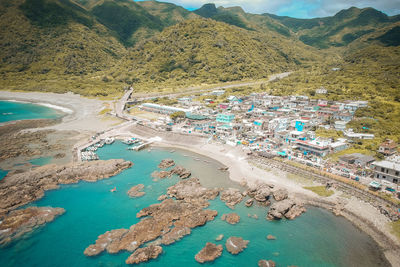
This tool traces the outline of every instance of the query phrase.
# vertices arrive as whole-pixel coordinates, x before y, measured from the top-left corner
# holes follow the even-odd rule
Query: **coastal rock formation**
[[[306,211],[302,203],[296,201],[291,199],[285,199],[285,200],[273,203],[270,208],[269,210],[266,218],[269,220],[278,219],[282,219],[284,216],[288,219],[293,219],[301,214]]]
[[[148,207],[143,209],[137,214],[137,218],[145,217],[140,220],[137,224],[131,226],[129,230],[125,229],[114,230],[107,232],[99,237],[95,244],[91,245],[85,250],[84,254],[88,256],[96,255],[106,250],[110,253],[117,253],[122,250],[133,252],[146,243],[160,238],[153,245],[160,244],[171,244],[186,235],[190,234],[190,229],[203,225],[212,220],[218,215],[217,211],[211,210],[203,210],[204,206],[196,202],[186,201],[186,197],[181,200],[167,199],[158,204],[154,204]],[[184,182],[190,181],[186,179]]]
[[[223,233],[222,235],[221,233],[220,236],[219,234],[215,240],[217,241],[221,241],[224,237]]]
[[[251,198],[247,200],[246,199],[245,206],[247,207],[251,207],[253,205],[254,201],[254,200],[255,199]]]
[[[287,189],[279,189],[273,192],[273,196],[276,201],[281,201],[288,198],[288,193]]]
[[[271,188],[269,185],[265,184],[259,184],[261,185],[254,186],[248,189],[248,195],[255,199],[257,201],[268,205],[270,204],[269,199],[272,192],[271,193]]]
[[[170,172],[168,171],[154,171],[151,175],[152,177],[162,179],[169,177],[170,177]]]
[[[119,173],[123,170],[132,166],[131,162],[120,159],[112,159],[114,160],[73,163],[65,165],[47,165],[30,170],[26,172],[9,175],[0,181],[0,217],[9,211],[41,198],[46,190],[54,189],[58,188],[59,184],[69,184],[76,183],[81,180],[92,182],[110,177]]]
[[[182,200],[206,207],[209,205],[208,200],[212,200],[216,198],[219,193],[219,189],[209,189],[202,186],[198,178],[191,178],[189,179],[180,181],[175,185],[168,188],[167,193],[169,197],[173,197],[178,200]]]
[[[144,189],[144,185],[143,184],[139,184],[139,185],[134,186],[130,189],[129,190],[127,193],[131,198],[135,198],[140,197],[146,194],[144,193],[146,192],[141,191]]]
[[[240,220],[240,216],[238,214],[234,213],[231,213],[227,214],[223,214],[221,218],[223,220],[230,224],[237,224]]]
[[[32,231],[40,226],[52,221],[58,216],[63,214],[66,211],[62,208],[42,207],[30,207],[25,209],[17,210],[12,211],[4,217],[0,224],[0,245],[4,245],[20,237],[24,234]]]
[[[157,200],[160,201],[162,201],[168,198],[168,196],[166,195],[163,195],[159,196]]]
[[[230,188],[225,190],[221,193],[220,198],[229,208],[234,209],[235,205],[236,205],[242,201],[243,197],[243,196],[239,190],[234,188]]]
[[[183,238],[184,236],[192,234],[191,233],[191,229],[188,227],[178,226],[176,227],[175,227],[170,231],[164,235],[163,235],[161,240],[161,244],[165,245],[169,245]]]
[[[174,160],[170,159],[165,159],[163,160],[162,160],[160,164],[158,166],[159,169],[166,169],[171,167],[175,165],[175,164]]]
[[[208,242],[204,248],[198,253],[195,256],[195,260],[200,263],[209,262],[214,261],[214,260],[222,255],[223,248],[222,245],[218,245]]]
[[[162,252],[162,247],[158,246],[150,246],[146,247],[137,249],[134,253],[130,255],[126,261],[126,264],[136,264],[149,261],[150,259],[154,259],[158,257]]]
[[[274,261],[270,260],[259,260],[258,265],[260,267],[275,267],[276,265],[276,263]]]
[[[227,250],[232,254],[237,254],[241,252],[246,248],[247,248],[247,244],[250,242],[247,240],[243,240],[243,238],[239,237],[230,237],[226,242],[226,244],[225,245]]]
[[[180,178],[185,179],[190,177],[191,176],[191,172],[183,167],[181,166],[176,166],[171,170],[171,174],[175,174],[179,176]]]

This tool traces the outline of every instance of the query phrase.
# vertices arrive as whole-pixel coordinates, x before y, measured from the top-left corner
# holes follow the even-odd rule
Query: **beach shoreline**
[[[210,158],[228,167],[229,176],[232,181],[249,184],[266,183],[274,184],[278,188],[286,188],[291,196],[303,200],[308,204],[321,207],[330,210],[341,197],[338,192],[331,197],[323,198],[308,190],[304,189],[302,184],[289,178],[288,173],[281,170],[267,170],[259,168],[248,161],[248,156],[244,150],[238,147],[233,147],[225,145],[207,142],[207,138],[186,135],[172,134],[173,138],[168,138],[170,133],[160,132],[155,130],[145,129],[136,126],[128,125],[118,131],[124,131],[140,138],[147,140],[151,139],[155,141],[154,146],[187,150]],[[0,91],[0,99],[15,99],[33,103],[44,102],[73,110],[73,112],[63,117],[61,123],[48,127],[57,131],[74,130],[81,134],[75,138],[77,143],[88,139],[93,133],[107,130],[119,120],[104,121],[98,112],[104,107],[105,101],[84,98],[78,95],[71,94],[37,93],[25,93]],[[400,266],[400,242],[391,232],[388,225],[389,220],[375,208],[353,197],[346,199],[347,203],[344,207],[344,217],[370,236],[376,241],[389,261],[394,266]]]

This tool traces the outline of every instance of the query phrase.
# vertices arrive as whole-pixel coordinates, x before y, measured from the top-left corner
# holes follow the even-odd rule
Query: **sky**
[[[389,15],[395,15],[400,14],[400,0],[213,0],[163,0],[163,2],[170,2],[186,8],[190,10],[196,9],[207,3],[215,3],[217,7],[220,6],[226,7],[241,6],[246,12],[258,14],[265,13],[270,13],[282,16],[287,16],[299,18],[308,18],[332,16],[342,9],[346,9],[355,6],[361,8],[368,7],[372,7],[381,11]]]

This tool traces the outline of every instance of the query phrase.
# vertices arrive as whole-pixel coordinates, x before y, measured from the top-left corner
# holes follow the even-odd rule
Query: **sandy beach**
[[[304,189],[305,184],[300,180],[293,179],[290,174],[275,168],[260,168],[250,162],[247,153],[241,148],[210,142],[205,138],[161,132],[143,127],[135,126],[131,123],[125,123],[109,134],[115,136],[128,136],[132,135],[147,140],[153,140],[155,146],[168,147],[173,147],[187,150],[215,159],[229,168],[230,179],[236,182],[249,184],[266,183],[272,184],[279,188],[286,188],[291,196],[308,202],[312,202],[316,205],[328,208],[339,202],[344,203],[344,216],[372,237],[382,248],[386,256],[393,266],[400,266],[400,242],[391,232],[389,225],[389,219],[369,204],[361,201],[355,197],[345,196],[338,191],[328,198],[319,196],[311,191]],[[94,133],[104,131],[123,122],[117,118],[105,119],[105,116],[98,114],[102,109],[112,104],[108,101],[89,99],[74,94],[32,93],[7,92],[0,91],[0,99],[11,99],[45,104],[50,107],[59,106],[66,114],[59,124],[50,126],[47,128],[59,131],[75,131],[80,133],[73,137],[75,143],[84,142]],[[307,181],[308,185],[313,182]]]
[[[98,115],[100,111],[112,105],[111,101],[105,101],[86,98],[76,94],[70,93],[61,94],[34,92],[20,92],[0,91],[0,99],[7,100],[11,100],[24,101],[38,104],[62,111],[66,114],[63,118],[61,123],[53,126],[47,127],[50,129],[61,130],[73,130],[82,133],[91,134],[95,132],[103,131],[116,124],[121,122],[121,120],[114,118],[110,118],[106,119],[103,115]]]

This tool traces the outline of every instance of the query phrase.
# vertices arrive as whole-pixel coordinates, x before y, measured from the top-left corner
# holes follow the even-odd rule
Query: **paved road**
[[[210,88],[204,89],[199,89],[195,87],[190,87],[183,89],[179,90],[181,91],[177,93],[168,94],[154,93],[146,94],[146,96],[142,95],[144,94],[140,94],[132,95],[135,97],[140,101],[151,99],[157,97],[175,97],[180,95],[183,93],[198,93],[211,91],[218,90],[227,89],[236,87],[251,86],[273,81],[277,79],[281,79],[286,77],[290,75],[292,72],[284,72],[286,73],[282,73],[271,75],[267,81],[243,82],[241,82],[225,85],[221,85]]]

